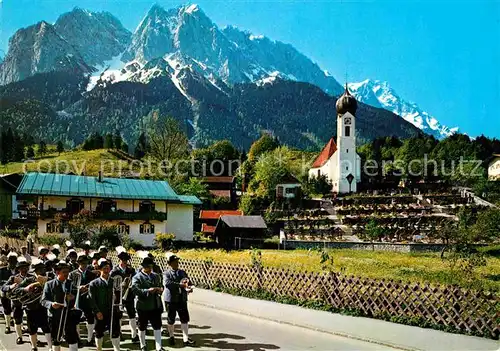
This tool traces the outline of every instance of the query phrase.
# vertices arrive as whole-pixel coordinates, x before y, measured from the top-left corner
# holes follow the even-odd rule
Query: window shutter
[[[128,225],[127,224],[125,230],[126,234],[130,234],[130,226]]]
[[[154,225],[152,224],[150,224],[151,232],[151,233],[155,233]]]
[[[155,209],[155,203],[152,202],[151,205],[151,209],[154,213]]]
[[[144,232],[144,225],[142,224],[140,224],[140,233],[143,234]]]
[[[84,201],[82,200],[80,200],[80,210],[84,209]]]
[[[49,233],[50,233],[50,223],[47,223],[46,226],[46,232]]]

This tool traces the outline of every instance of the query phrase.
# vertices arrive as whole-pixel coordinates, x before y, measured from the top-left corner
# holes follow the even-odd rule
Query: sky
[[[333,75],[340,82],[357,82],[368,78],[386,81],[404,99],[416,102],[420,108],[435,116],[441,123],[450,127],[460,126],[460,131],[472,136],[483,135],[500,138],[500,0],[443,1],[418,1],[414,0],[372,1],[285,0],[273,1],[226,0],[222,1],[199,0],[195,2],[220,27],[230,24],[249,31],[291,44]],[[69,11],[76,6],[94,11],[109,11],[122,21],[125,27],[133,32],[147,11],[155,2],[167,8],[183,5],[186,1],[98,0],[0,0],[0,51],[0,55],[4,56],[8,45],[8,38],[18,29],[43,20],[53,23],[61,13]]]

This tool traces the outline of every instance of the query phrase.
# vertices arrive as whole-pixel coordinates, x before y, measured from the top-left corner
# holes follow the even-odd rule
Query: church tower
[[[357,184],[360,180],[360,159],[356,151],[356,138],[355,134],[357,102],[354,96],[353,97],[350,93],[346,82],[345,91],[338,99],[336,103],[337,119],[337,137],[336,168],[332,177],[333,191],[339,193],[343,193],[356,192],[357,188]]]

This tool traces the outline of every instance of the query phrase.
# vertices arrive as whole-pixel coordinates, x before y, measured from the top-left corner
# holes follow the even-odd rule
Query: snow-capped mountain
[[[204,12],[196,5],[183,6],[173,9],[166,10],[158,5],[154,5],[145,16],[132,36],[132,42],[123,57],[124,62],[134,60],[143,64],[159,57],[177,54],[187,60],[193,68],[207,77],[211,75],[219,78],[228,84],[253,82],[267,77],[276,71],[292,80],[307,82],[318,86],[334,96],[342,91],[340,84],[331,76],[325,72],[317,65],[290,45],[268,39],[262,36],[255,36],[248,32],[241,31],[235,27],[227,27],[222,30],[208,18]]]
[[[426,133],[434,136],[439,139],[447,137],[457,132],[459,128],[457,127],[450,128],[441,124],[436,118],[419,108],[417,104],[407,101],[399,96],[386,82],[368,79],[361,82],[349,84],[349,88],[352,94],[360,101],[372,106],[386,109],[402,117],[407,121],[411,123]]]

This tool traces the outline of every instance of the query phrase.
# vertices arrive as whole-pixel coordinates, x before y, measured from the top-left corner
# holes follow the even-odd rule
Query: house
[[[500,154],[493,154],[488,164],[488,179],[492,181],[499,180],[500,180]]]
[[[300,197],[301,184],[299,180],[291,174],[287,174],[286,176],[281,179],[279,183],[276,187],[276,197],[278,198],[291,199]]]
[[[214,236],[217,243],[223,247],[229,248],[234,247],[235,238],[259,239],[264,237],[266,232],[267,226],[262,216],[246,216],[222,215],[218,221],[214,232]]]
[[[45,173],[26,173],[23,178],[17,190],[17,196],[32,196],[36,211],[30,211],[30,216],[36,216],[38,235],[43,235],[47,233],[55,233],[68,234],[65,224],[74,215],[86,209],[96,220],[115,225],[119,233],[129,235],[131,239],[149,247],[154,246],[155,232],[174,233],[177,240],[191,241],[193,237],[193,206],[201,205],[201,201],[195,196],[177,195],[166,181],[84,176]],[[56,221],[56,216],[62,220]]]
[[[18,218],[18,211],[16,199],[16,190],[22,179],[22,175],[16,173],[0,175],[0,222],[3,227],[9,223],[13,219]]]
[[[356,150],[356,119],[357,101],[350,93],[346,84],[345,90],[342,96],[340,96],[336,103],[337,121],[337,141],[332,137],[324,147],[314,162],[308,173],[309,178],[317,177],[324,174],[332,183],[332,192],[337,194],[357,192],[357,184],[361,179],[361,159]]]
[[[235,177],[231,176],[208,176],[201,179],[203,183],[207,184],[208,190],[214,197],[227,199],[228,203],[235,204],[236,202]]]
[[[224,215],[241,216],[243,215],[243,212],[239,210],[201,210],[199,218],[202,223],[201,226],[201,232],[208,235],[213,235],[218,221],[220,217]]]

